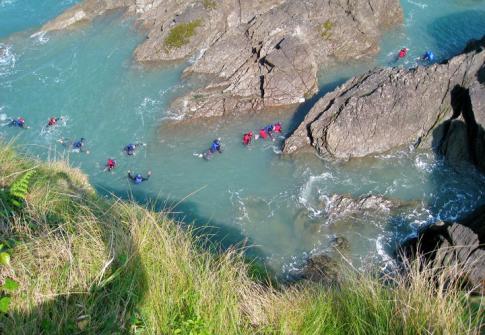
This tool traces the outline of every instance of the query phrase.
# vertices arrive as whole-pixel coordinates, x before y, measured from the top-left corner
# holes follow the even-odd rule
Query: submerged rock
[[[399,202],[390,200],[383,197],[374,195],[364,196],[357,199],[347,195],[334,194],[324,204],[326,212],[330,220],[353,214],[366,215],[371,214],[380,215],[389,213],[391,209],[397,208],[401,206]]]
[[[147,39],[134,51],[135,59],[142,62],[179,60],[200,52],[194,64],[186,70],[186,74],[196,73],[210,75],[214,79],[205,87],[176,100],[171,107],[172,111],[188,118],[208,117],[255,112],[268,108],[300,103],[317,91],[317,71],[319,67],[336,60],[341,61],[377,54],[380,30],[402,21],[402,12],[398,0],[360,0],[338,1],[310,0],[299,1],[285,0],[246,1],[226,0],[157,0],[153,1],[135,0],[86,0],[44,26],[42,30],[47,31],[65,28],[79,22],[89,20],[112,9],[123,8],[129,13],[136,15],[139,26],[148,31]]]
[[[384,152],[397,147],[411,145],[426,147],[434,146],[436,150],[441,150],[450,158],[459,151],[465,151],[459,159],[474,156],[479,166],[484,166],[483,142],[483,128],[478,124],[485,121],[484,95],[485,97],[484,74],[485,51],[478,47],[467,53],[453,58],[445,63],[412,69],[394,68],[377,69],[351,79],[334,91],[329,93],[319,100],[290,138],[285,141],[284,153],[293,153],[311,144],[319,154],[342,159],[365,156]],[[463,126],[453,124],[459,121]]]
[[[325,285],[338,285],[342,279],[342,267],[345,255],[348,255],[350,251],[350,244],[348,240],[343,237],[337,236],[330,242],[330,250],[312,255],[307,259],[304,265],[298,274],[299,279],[302,279],[321,283]]]
[[[458,222],[439,222],[424,229],[417,236],[407,241],[398,249],[398,253],[403,255],[407,258],[413,259],[419,255],[429,264],[433,266],[437,269],[441,267],[458,265],[459,271],[463,273],[463,279],[477,292],[485,293],[485,206],[482,206],[466,218]]]

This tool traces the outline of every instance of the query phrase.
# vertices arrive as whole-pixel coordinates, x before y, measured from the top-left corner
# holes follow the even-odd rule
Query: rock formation
[[[446,63],[412,69],[394,68],[377,69],[351,79],[334,91],[329,93],[319,100],[290,138],[284,144],[284,153],[293,153],[308,145],[313,146],[319,154],[342,159],[347,159],[385,152],[396,147],[412,145],[423,147],[432,147],[442,152],[451,159],[465,158],[474,162],[481,168],[485,167],[484,145],[485,141],[483,129],[479,124],[485,124],[485,111],[484,104],[485,94],[484,83],[485,59],[484,40],[475,43],[475,48],[466,53],[453,58]]]
[[[423,257],[427,263],[439,268],[445,266],[458,264],[464,278],[473,290],[478,292],[485,293],[485,206],[482,206],[469,216],[459,222],[439,222],[424,229],[417,236],[405,242],[398,251],[407,258],[413,258],[419,255]]]
[[[304,0],[300,1],[284,0],[186,0],[122,0],[86,0],[42,27],[44,31],[63,29],[76,23],[89,20],[109,10],[123,8],[136,16],[139,26],[148,31],[147,39],[134,51],[135,60],[143,62],[180,60],[199,52],[197,61],[184,72],[209,75],[212,79],[206,87],[175,100],[171,111],[181,114],[186,118],[207,117],[254,112],[268,108],[300,103],[317,91],[317,70],[323,65],[335,61],[343,61],[377,54],[380,30],[402,21],[402,13],[398,0],[348,0],[344,1]]]

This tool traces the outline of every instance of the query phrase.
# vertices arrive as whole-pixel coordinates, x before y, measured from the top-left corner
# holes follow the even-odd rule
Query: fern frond
[[[25,201],[29,191],[29,185],[32,177],[35,173],[35,170],[30,170],[13,182],[9,190],[9,198],[11,205],[18,208],[22,207],[23,203]]]

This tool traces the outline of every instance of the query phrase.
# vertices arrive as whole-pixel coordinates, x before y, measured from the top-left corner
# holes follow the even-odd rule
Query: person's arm
[[[129,179],[134,180],[135,180],[135,178],[131,173],[131,171],[128,171],[128,175]]]

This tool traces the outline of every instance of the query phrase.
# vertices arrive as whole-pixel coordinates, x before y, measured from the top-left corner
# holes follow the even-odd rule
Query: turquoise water
[[[119,14],[114,14],[72,31],[35,35],[36,28],[75,1],[41,1],[0,0],[0,46],[5,50],[0,61],[0,118],[24,116],[31,130],[0,128],[0,135],[8,140],[14,138],[20,149],[44,159],[66,158],[88,174],[91,181],[102,194],[132,195],[137,201],[157,200],[157,205],[189,223],[217,228],[209,231],[225,245],[233,243],[250,247],[248,253],[263,258],[275,271],[288,273],[310,253],[327,248],[334,236],[345,236],[350,242],[353,259],[357,261],[365,259],[386,260],[386,252],[399,239],[413,232],[419,225],[436,220],[459,217],[484,201],[485,179],[468,166],[458,170],[447,167],[430,152],[414,152],[406,150],[348,162],[326,162],[313,155],[298,156],[292,159],[279,155],[282,137],[273,142],[256,142],[248,149],[241,145],[241,133],[278,120],[283,122],[285,134],[293,129],[317,97],[299,107],[295,113],[284,111],[235,119],[204,122],[199,121],[176,126],[170,123],[169,101],[197,84],[180,79],[185,64],[153,68],[140,66],[132,61],[131,53],[144,36],[133,28],[133,22]],[[406,12],[405,24],[383,36],[381,55],[370,61],[322,69],[320,96],[351,76],[373,67],[393,63],[395,52],[402,47],[410,48],[409,56],[399,65],[412,66],[425,50],[432,49],[440,60],[459,52],[470,38],[485,35],[485,1],[407,1],[401,2]],[[394,213],[375,215],[356,215],[342,219],[328,218],[331,199],[336,193],[357,196],[373,194],[410,202],[413,208]],[[71,153],[55,141],[60,138],[77,139],[85,136],[90,154]],[[215,137],[223,138],[225,152],[208,162],[195,156],[207,148]],[[145,173],[150,170],[154,173],[149,181],[137,187],[129,183],[125,175],[128,169]],[[129,142],[146,142],[147,146],[139,150],[135,157],[125,157],[120,150]],[[50,132],[43,129],[49,117],[63,115],[66,121]],[[116,158],[119,166],[113,174],[102,171],[108,157]]]

